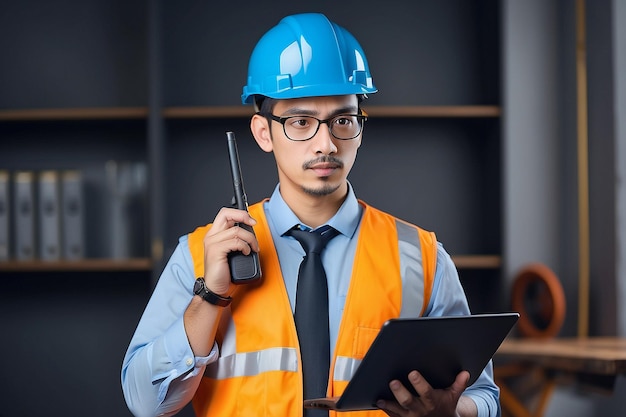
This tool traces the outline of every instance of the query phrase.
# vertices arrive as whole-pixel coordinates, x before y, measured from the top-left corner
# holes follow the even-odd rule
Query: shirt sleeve
[[[457,269],[451,258],[439,242],[438,246],[436,270],[433,291],[426,315],[431,316],[440,316],[469,315],[470,311],[465,293],[459,278]],[[475,402],[478,412],[478,417],[501,417],[501,410],[499,396],[499,389],[493,380],[493,362],[490,361],[475,382],[465,390],[464,395],[469,397]]]
[[[129,409],[136,416],[172,415],[181,410],[192,398],[207,364],[215,360],[219,354],[215,344],[208,357],[194,357],[185,332],[183,321],[183,315],[193,296],[194,273],[186,235],[180,241],[162,273],[131,340],[122,364],[121,379],[124,396]]]

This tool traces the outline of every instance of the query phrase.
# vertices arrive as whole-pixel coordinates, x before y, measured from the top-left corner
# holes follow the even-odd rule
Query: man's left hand
[[[418,371],[411,371],[408,376],[409,381],[419,396],[414,396],[400,381],[396,380],[391,381],[389,385],[392,392],[397,402],[380,400],[376,403],[378,407],[392,417],[423,417],[427,416],[432,417],[438,416],[445,417],[458,417],[457,405],[462,394],[466,388],[470,376],[467,371],[463,371],[458,374],[454,382],[448,387],[444,389],[433,389],[430,384],[426,381]]]

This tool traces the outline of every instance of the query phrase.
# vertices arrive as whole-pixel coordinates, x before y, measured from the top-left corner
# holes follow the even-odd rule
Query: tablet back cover
[[[519,313],[499,313],[466,316],[442,317],[426,317],[411,319],[392,319],[385,323],[346,388],[343,394],[332,408],[346,411],[353,410],[376,409],[375,402],[379,399],[394,399],[387,383],[394,379],[401,380],[408,389],[413,389],[407,378],[408,373],[414,369],[419,371],[434,388],[446,388],[452,384],[457,374],[463,370],[469,371],[470,377],[469,386],[475,381],[519,318]]]

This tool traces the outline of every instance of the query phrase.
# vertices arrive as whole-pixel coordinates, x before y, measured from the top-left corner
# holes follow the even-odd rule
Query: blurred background
[[[232,195],[225,131],[236,132],[249,202],[270,196],[277,179],[272,157],[258,149],[247,127],[252,108],[239,104],[249,56],[258,38],[287,14],[321,11],[354,34],[365,50],[378,92],[362,105],[369,115],[358,159],[350,178],[360,199],[435,232],[456,263],[474,313],[511,310],[511,287],[520,268],[537,261],[553,269],[564,291],[567,308],[559,336],[626,336],[626,105],[626,2],[619,0],[464,0],[318,1],[314,6],[291,1],[228,1],[21,0],[0,2],[0,319],[2,370],[0,381],[0,416],[128,416],[120,385],[121,361],[150,293],[179,237],[211,221],[221,206],[229,205]],[[620,375],[611,396],[582,392],[567,384],[558,387],[548,404],[545,416],[622,416],[626,383]]]

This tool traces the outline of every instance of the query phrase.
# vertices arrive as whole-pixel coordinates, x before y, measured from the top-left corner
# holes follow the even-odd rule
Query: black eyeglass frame
[[[301,142],[307,141],[313,138],[318,132],[321,125],[326,123],[332,136],[339,140],[352,140],[359,136],[363,132],[364,123],[369,117],[365,114],[339,114],[327,119],[319,119],[313,116],[307,115],[296,115],[283,117],[277,116],[271,113],[264,114],[258,113],[263,116],[279,123],[282,124],[284,133],[287,138],[292,141]],[[289,119],[298,118],[302,118],[304,117],[316,120],[318,123],[317,127],[311,136],[305,139],[293,139],[287,134],[285,124]],[[330,122],[342,117],[356,117],[359,127],[359,131],[353,136],[349,138],[342,138],[338,137],[333,133],[332,126]]]

